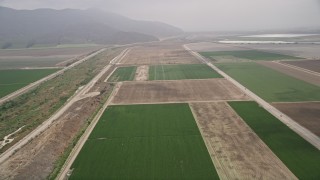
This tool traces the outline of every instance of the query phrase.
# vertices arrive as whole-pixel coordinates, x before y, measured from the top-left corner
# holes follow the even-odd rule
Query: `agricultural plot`
[[[57,69],[35,69],[33,70],[0,70],[0,98],[5,96],[27,85],[53,73],[59,70]]]
[[[109,78],[107,81],[109,82],[113,82],[128,81],[132,81],[134,79],[135,75],[135,74],[137,67],[133,66],[129,67],[118,67],[115,71]]]
[[[199,63],[199,60],[198,60],[182,47],[182,44],[178,43],[166,43],[163,42],[159,43],[155,43],[142,46],[137,46],[131,49],[129,53],[127,55],[121,62],[122,64],[137,65],[149,65],[156,64],[154,65],[163,64],[192,64]]]
[[[290,117],[301,125],[308,129],[316,135],[320,137],[320,102],[307,102],[305,103],[299,102],[297,103],[273,103],[272,105]]]
[[[192,79],[201,79],[218,78],[222,78],[222,76],[216,72],[211,68],[208,66],[204,64],[191,64],[189,65],[161,65],[151,66],[149,72],[149,80],[171,80]]]
[[[225,79],[219,79],[197,80],[171,81],[159,81],[137,82],[124,82],[118,92],[114,98],[112,103],[117,104],[160,103],[184,102],[225,100],[248,100],[249,98],[236,87]]]
[[[281,62],[287,64],[292,65],[306,69],[320,73],[320,60],[306,60],[302,61],[289,61]]]
[[[237,113],[251,128],[260,138],[279,158],[291,171],[297,178],[302,179],[320,179],[320,151],[313,146],[272,115],[264,109],[254,102],[229,102],[230,105]]]
[[[286,75],[274,70],[252,62],[245,63],[226,63],[216,64],[217,67],[223,71],[259,96],[267,101],[272,102],[285,102],[308,101],[315,101],[320,100],[320,87]]]
[[[257,179],[258,176],[261,179],[297,179],[280,160],[246,124],[234,111],[226,102],[212,102],[204,103],[200,103],[191,103],[190,105],[199,127],[202,131],[203,137],[220,178],[223,179]]]
[[[215,169],[188,105],[186,104],[171,104],[169,105],[144,105],[114,106],[108,107],[95,128],[72,166],[73,171],[70,179],[173,179],[219,179]]]
[[[227,59],[236,60],[238,59],[243,60],[262,61],[284,60],[291,59],[302,59],[297,57],[279,54],[275,53],[259,51],[255,50],[244,50],[240,51],[228,51],[208,52],[200,52],[201,55],[205,57],[213,60],[218,59],[218,60],[222,59],[229,60]]]
[[[264,61],[258,63],[261,64],[267,67],[275,70],[279,72],[287,75],[298,79],[315,85],[320,86],[320,76],[313,73],[309,73],[305,71],[287,66],[286,64],[277,62]]]
[[[84,55],[96,50],[100,49],[102,47],[89,47],[69,48],[50,48],[28,49],[20,49],[0,50],[0,69],[16,69],[28,67],[50,67],[66,65],[63,62],[71,61],[77,57]]]

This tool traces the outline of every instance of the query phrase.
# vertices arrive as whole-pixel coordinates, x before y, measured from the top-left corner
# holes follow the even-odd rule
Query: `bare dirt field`
[[[315,134],[315,135],[320,136],[320,102],[307,102],[305,103],[301,102],[297,102],[299,103],[273,103],[272,105],[284,113],[303,126]]]
[[[226,102],[212,102],[208,103],[191,103],[190,105],[205,142],[220,178],[223,179],[297,179],[283,163],[278,158],[246,124],[232,109]]]
[[[200,63],[198,60],[182,47],[183,44],[177,43],[167,43],[162,42],[160,43],[155,43],[141,46],[137,46],[131,49],[131,50],[128,54],[121,62],[121,64],[138,65],[161,64],[189,64]]]
[[[210,52],[219,51],[232,51],[243,50],[247,50],[247,48],[238,47],[234,45],[230,44],[215,43],[207,42],[203,42],[199,43],[194,43],[188,44],[188,46],[191,50],[199,52],[212,51]]]
[[[297,69],[292,68],[280,63],[274,62],[268,62],[264,61],[266,62],[258,62],[258,63],[275,70],[288,75],[296,78],[310,83],[316,85],[320,86],[320,76],[313,74]]]
[[[137,67],[136,73],[135,76],[135,81],[147,81],[149,76],[149,66],[144,65],[142,66]]]
[[[320,60],[306,60],[304,61],[286,61],[281,63],[284,63],[292,65],[306,69],[320,73]]]
[[[212,79],[208,80],[194,80],[172,81],[163,81],[141,82],[124,82],[120,89],[118,93],[115,97],[113,101],[114,104],[128,104],[151,103],[178,102],[203,101],[235,100],[248,100],[249,98],[237,88],[232,84],[228,81],[224,79]]]

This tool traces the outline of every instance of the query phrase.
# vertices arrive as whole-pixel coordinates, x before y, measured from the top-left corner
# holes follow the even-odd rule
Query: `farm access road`
[[[314,146],[319,150],[320,150],[320,138],[293,120],[261,98],[257,95],[252,92],[235,80],[215,66],[205,58],[203,57],[198,53],[193,51],[189,48],[187,44],[186,45],[185,43],[184,48],[201,61],[205,63],[210,67],[216,71],[221,75],[232,83],[253,99],[262,107],[265,109],[274,116],[276,117],[294,131]]]
[[[94,53],[89,55],[82,59],[56,72],[41,79],[26,86],[4,97],[0,99],[0,105],[5,102],[15,98],[27,92],[31,89],[34,88],[44,82],[54,78],[68,70],[76,66],[93,57],[97,55],[106,50],[106,48],[104,48]]]
[[[112,66],[123,58],[125,54],[123,53],[128,50],[126,49],[116,57],[112,60],[110,61],[109,65],[108,65],[102,69],[100,73],[97,75],[86,85],[67,101],[65,105],[61,108],[47,120],[45,121],[29,134],[22,139],[11,147],[6,151],[0,155],[0,164],[4,162],[5,160],[11,156],[18,150],[25,145],[34,138],[39,135],[44,131],[57,119],[73,105],[74,103],[87,97],[98,95],[97,93],[88,93],[89,91],[94,85],[106,72]],[[103,49],[97,52],[97,53],[101,53],[106,49]],[[88,56],[87,59],[83,59],[82,61],[89,59]],[[90,56],[90,58],[92,57],[94,56]],[[77,65],[73,65],[73,67],[75,66]],[[94,54],[97,55],[96,53]]]

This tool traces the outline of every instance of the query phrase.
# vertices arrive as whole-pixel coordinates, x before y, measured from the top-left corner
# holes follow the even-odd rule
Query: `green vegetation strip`
[[[249,62],[245,63],[221,63],[215,65],[223,71],[243,85],[267,101],[272,102],[283,102],[306,101],[320,101],[320,87],[295,78],[258,64],[253,62]]]
[[[149,75],[149,80],[171,80],[190,79],[202,79],[217,78],[221,78],[223,77],[208,66],[204,64],[192,64],[190,65],[162,65],[150,66]]]
[[[208,152],[196,124],[188,104],[170,104],[168,105],[146,105],[114,106],[108,107],[95,128],[72,166],[73,171],[70,179],[219,179]]]
[[[60,69],[31,69],[29,70],[0,70],[0,98],[1,98],[13,92],[18,90],[27,85],[38,80],[51,74],[59,70]]]
[[[313,146],[272,115],[264,109],[254,102],[229,102],[230,105],[251,128],[269,147],[290,170],[300,179],[320,179],[320,151]]]
[[[118,67],[116,70],[111,76],[108,80],[108,82],[113,82],[128,81],[132,81],[134,79],[135,75],[135,74],[137,67],[133,66],[129,66],[131,67]]]
[[[268,60],[272,61],[273,60],[292,59],[301,59],[301,58],[285,55],[275,53],[265,52],[254,50],[246,50],[242,51],[225,51],[207,52],[200,52],[201,55],[211,59],[214,59],[215,56],[232,56],[236,58],[246,59],[253,60]]]

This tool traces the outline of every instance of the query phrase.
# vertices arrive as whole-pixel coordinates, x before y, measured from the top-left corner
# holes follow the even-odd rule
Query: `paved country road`
[[[193,51],[186,45],[184,45],[184,48],[202,62],[207,64],[210,67],[216,71],[232,83],[239,88],[253,99],[262,107],[272,114],[272,115],[276,117],[294,131],[314,146],[319,150],[320,150],[320,138],[296,122],[268,103],[242,85],[238,82],[222,71],[215,66],[205,58],[203,57],[198,53]]]

